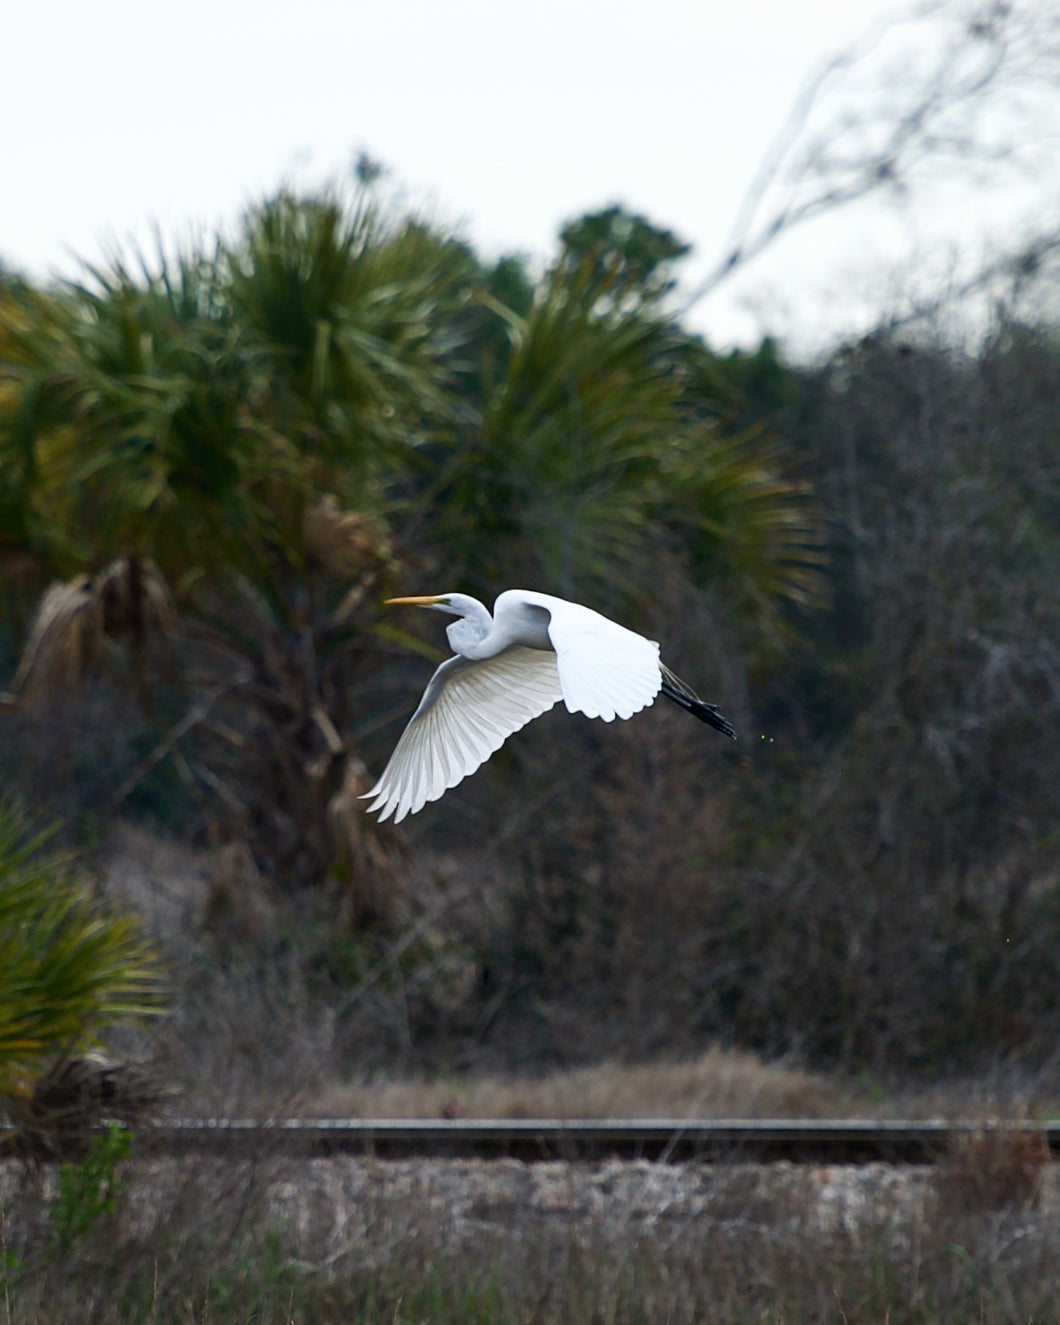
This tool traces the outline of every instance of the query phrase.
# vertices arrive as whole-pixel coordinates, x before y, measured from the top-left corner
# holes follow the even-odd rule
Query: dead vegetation
[[[1045,1133],[1039,1130],[1021,1132],[1003,1131],[987,1126],[954,1144],[939,1170],[936,1185],[939,1208],[946,1212],[973,1216],[1010,1207],[1033,1208],[1039,1206],[1051,1165],[1051,1158]]]
[[[314,906],[264,892],[235,845],[195,850],[133,824],[118,826],[100,860],[103,887],[110,896],[140,913],[171,954],[174,1012],[156,1046],[184,1113],[298,1113],[316,1116],[469,1117],[916,1117],[1013,1121],[1055,1114],[1060,1091],[1055,1065],[1034,1067],[999,1058],[991,1070],[910,1084],[898,1078],[844,1077],[810,1070],[796,1059],[772,1058],[722,1045],[687,1052],[617,1053],[564,1067],[520,1055],[520,1048],[483,1035],[481,971],[474,944],[475,925],[492,924],[489,905],[500,906],[491,890],[463,892],[421,878],[412,892],[420,909],[402,944],[368,944],[336,924],[333,899]],[[487,1018],[498,1006],[495,995],[484,1003]]]
[[[606,1118],[833,1117],[845,1115],[851,1105],[850,1097],[824,1078],[785,1064],[767,1064],[753,1054],[714,1047],[689,1062],[626,1063],[614,1060],[532,1078],[477,1077],[326,1088],[311,1100],[312,1111],[319,1116],[493,1118]]]
[[[83,574],[50,585],[41,597],[12,685],[13,695],[29,706],[62,699],[69,701],[101,658],[106,640],[121,641],[128,645],[134,684],[141,701],[148,703],[147,650],[152,640],[165,635],[174,626],[176,613],[168,587],[151,560],[129,556],[113,560],[94,575]]]
[[[973,1212],[938,1199],[932,1171],[875,1165],[818,1169],[786,1165],[524,1164],[517,1162],[324,1160],[283,1162],[265,1153],[242,1165],[204,1159],[162,1161],[135,1156],[71,1169],[0,1170],[5,1218],[0,1293],[6,1320],[38,1325],[56,1320],[139,1321],[379,1322],[498,1323],[692,1322],[908,1320],[937,1325],[983,1320],[999,1325],[1055,1320],[1060,1305],[1054,1268],[1060,1247],[1055,1175],[1050,1174],[1033,1203],[1018,1197]],[[103,1183],[115,1199],[84,1220],[70,1198],[96,1190]]]

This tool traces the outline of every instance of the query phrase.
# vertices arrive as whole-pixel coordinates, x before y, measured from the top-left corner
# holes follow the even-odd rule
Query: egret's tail
[[[689,687],[667,668],[663,665],[661,693],[700,720],[729,737],[735,739],[736,735],[734,727],[721,713],[716,705],[703,701]]]

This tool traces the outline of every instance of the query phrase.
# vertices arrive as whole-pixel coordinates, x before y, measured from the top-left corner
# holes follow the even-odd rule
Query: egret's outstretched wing
[[[658,644],[623,627],[589,608],[544,595],[534,596],[550,612],[549,635],[555,649],[564,702],[569,710],[610,721],[617,717],[625,719],[653,703],[662,685]]]
[[[380,810],[380,822],[393,815],[396,823],[435,800],[481,766],[510,735],[553,706],[563,695],[554,654],[517,645],[494,657],[474,662],[459,656],[448,659],[435,672],[416,711],[402,735],[378,783],[364,798],[374,798],[367,810]]]

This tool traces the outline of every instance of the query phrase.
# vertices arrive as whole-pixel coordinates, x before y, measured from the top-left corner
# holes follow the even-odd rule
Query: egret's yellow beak
[[[407,597],[398,597],[385,600],[385,605],[406,605],[429,606],[449,601],[445,596],[409,596]]]

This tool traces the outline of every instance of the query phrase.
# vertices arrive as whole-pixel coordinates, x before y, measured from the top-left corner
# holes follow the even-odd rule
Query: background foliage
[[[1050,327],[1001,313],[978,348],[958,347],[921,328],[873,335],[814,368],[792,369],[768,341],[754,353],[717,357],[672,311],[673,270],[687,250],[673,234],[614,206],[568,225],[553,265],[539,274],[512,257],[490,264],[459,239],[382,206],[364,175],[355,189],[273,197],[250,211],[238,235],[166,260],[118,259],[69,285],[41,289],[11,278],[0,293],[0,605],[7,673],[0,777],[67,816],[145,816],[214,851],[209,929],[241,922],[259,970],[275,962],[316,1007],[358,1007],[329,1042],[336,1071],[690,1051],[719,1038],[851,1069],[932,1071],[1006,1053],[1047,1066],[1057,1039],[1057,865],[1060,354]],[[663,640],[670,663],[734,718],[742,739],[733,753],[661,708],[607,729],[553,713],[505,748],[481,774],[401,830],[367,820],[356,798],[385,757],[440,649],[429,623],[382,612],[383,592],[464,589],[485,597],[519,583],[582,599]]]

